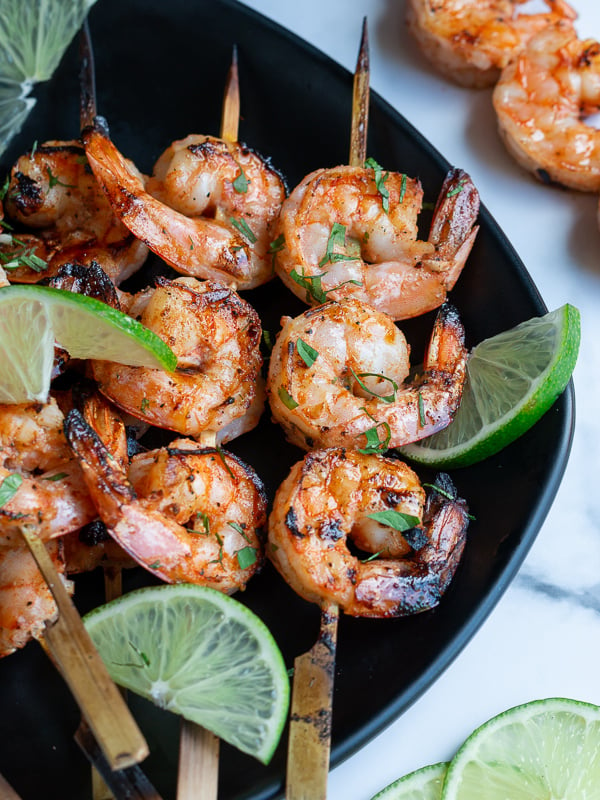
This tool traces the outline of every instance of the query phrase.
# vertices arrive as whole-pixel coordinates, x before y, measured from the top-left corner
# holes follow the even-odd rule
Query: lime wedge
[[[374,796],[371,800],[440,800],[443,781],[448,764],[444,762],[424,767],[408,774],[390,784]]]
[[[52,76],[71,41],[81,26],[89,10],[96,0],[2,0],[0,14],[0,156],[10,140],[20,129],[27,115],[36,101],[28,96],[35,83],[47,80]]]
[[[550,800],[561,798],[572,800],[592,800],[599,796],[600,778],[600,707],[570,699],[550,698],[534,701],[505,711],[480,727],[467,739],[451,762],[443,785],[442,800]]]
[[[289,679],[283,658],[269,631],[261,620],[242,604],[230,597],[207,587],[189,584],[170,584],[133,591],[87,614],[84,623],[114,681],[160,706],[206,728],[222,739],[267,764],[278,743],[286,720],[289,701]]]
[[[471,352],[467,365],[467,377],[461,403],[453,421],[445,430],[418,442],[397,449],[402,455],[417,463],[438,468],[463,467],[480,461],[498,452],[522,435],[538,421],[565,389],[576,364],[580,340],[580,313],[575,307],[567,304],[541,317],[533,318],[511,329],[481,342]]]
[[[13,285],[0,288],[0,403],[16,403],[34,400],[45,402],[49,391],[55,341],[74,358],[92,358],[112,361],[129,365],[172,370],[176,367],[176,356],[163,340],[136,320],[98,300],[87,296],[58,289],[33,284],[29,285]]]

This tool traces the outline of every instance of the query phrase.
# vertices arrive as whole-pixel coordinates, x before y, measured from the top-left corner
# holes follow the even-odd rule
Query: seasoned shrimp
[[[192,278],[180,278],[174,281],[158,278],[157,287],[129,298],[129,307],[124,309],[165,340],[177,355],[178,363],[175,373],[139,367],[129,367],[105,361],[92,361],[94,376],[101,392],[127,412],[153,425],[175,431],[186,436],[198,437],[208,431],[215,431],[218,442],[229,441],[232,436],[251,429],[257,424],[262,410],[263,395],[259,377],[262,361],[260,353],[261,325],[257,313],[229,287],[211,282],[200,282]]]
[[[261,481],[252,469],[235,456],[214,448],[202,448],[193,440],[177,439],[167,447],[134,456],[128,474],[110,457],[103,443],[75,410],[68,415],[65,425],[66,435],[81,464],[88,489],[109,532],[136,561],[165,582],[198,582],[229,593],[243,588],[262,563],[262,531],[266,518],[266,496]]]
[[[15,232],[0,248],[0,259],[15,282],[38,282],[40,278],[54,275],[62,264],[75,261],[86,264],[96,261],[117,285],[135,272],[146,260],[148,248],[131,234],[117,218],[91,170],[81,143],[74,141],[47,141],[20,157],[12,168],[5,201],[5,209],[10,223],[25,227],[25,232]]]
[[[544,0],[548,10],[543,13],[522,13],[520,7],[529,0],[407,0],[407,20],[408,26],[425,55],[436,68],[460,85],[475,88],[493,86],[505,66],[524,46],[530,38],[550,24],[562,19],[573,20],[578,14],[563,0]]]
[[[273,276],[273,257],[270,249],[273,225],[286,194],[282,177],[266,160],[242,144],[204,135],[191,135],[182,140],[176,141],[161,155],[147,184],[147,191],[167,206],[188,217],[209,219],[220,224],[236,236],[241,235],[247,244],[251,279],[239,284],[237,288],[249,289],[269,281]],[[184,273],[204,277],[202,273],[185,268]]]
[[[15,546],[21,543],[20,528],[23,524],[34,525],[41,539],[45,541],[78,529],[96,517],[96,510],[84,485],[80,466],[68,446],[63,431],[64,415],[55,396],[51,396],[46,404],[35,402],[0,406],[0,483],[4,500],[0,508],[0,546]]]
[[[28,548],[24,544],[12,547],[0,547],[0,658],[11,654],[17,649],[25,646],[31,638],[38,638],[45,632],[45,622],[54,620],[57,613],[57,607],[49,588]],[[49,554],[68,591],[72,591],[72,583],[63,577],[65,569],[62,542],[58,540],[47,543]]]
[[[349,615],[367,617],[395,617],[421,612],[437,605],[455,572],[464,548],[468,519],[466,504],[457,495],[447,475],[437,479],[444,494],[433,491],[425,502],[425,493],[413,471],[399,460],[376,455],[367,455],[341,448],[313,451],[294,466],[276,493],[268,527],[267,555],[289,585],[305,599],[323,606],[334,602]],[[378,522],[370,515],[393,512],[418,518],[416,524],[402,535],[386,522]],[[360,549],[377,556],[361,559],[350,552],[346,543],[349,536]],[[392,541],[392,552],[386,551],[387,540]],[[403,548],[398,551],[396,541],[403,540]]]
[[[284,202],[276,231],[276,272],[288,287],[311,306],[329,300],[353,298],[368,304],[397,320],[417,316],[440,306],[458,279],[473,244],[478,228],[475,224],[479,208],[479,196],[468,175],[460,170],[450,170],[441,190],[427,241],[417,240],[417,219],[421,209],[423,192],[419,181],[397,173],[378,174],[379,168],[341,166],[331,169],[320,169],[307,176]]]
[[[532,38],[516,59],[504,69],[492,96],[501,135],[508,150],[522,166],[544,183],[555,183],[573,189],[596,192],[600,190],[600,131],[586,123],[586,116],[600,110],[600,44],[593,40],[579,41],[572,25],[565,22],[549,27]]]
[[[331,302],[307,311],[295,319],[285,318],[271,355],[267,385],[267,391],[274,420],[282,426],[289,441],[305,449],[340,446],[357,449],[382,450],[418,440],[444,428],[451,422],[460,402],[465,377],[467,353],[464,344],[464,332],[456,311],[446,304],[438,313],[422,370],[412,382],[404,384],[409,372],[409,349],[404,336],[388,316],[352,300]]]
[[[285,192],[278,174],[265,162],[254,162],[243,148],[234,151],[239,162],[229,158],[229,147],[205,146],[192,140],[189,147],[177,144],[164,157],[157,166],[157,178],[151,185],[161,200],[150,193],[109,138],[105,122],[97,117],[93,126],[89,126],[82,132],[87,156],[95,175],[121,221],[167,263],[183,274],[235,285],[239,290],[252,288],[270,277],[270,268],[262,257],[267,253],[271,215]],[[241,191],[246,167],[249,171],[247,192]],[[216,191],[219,204],[201,194]],[[257,190],[267,193],[257,199]],[[217,164],[216,175],[209,172]],[[191,186],[183,186],[186,180],[191,180]]]

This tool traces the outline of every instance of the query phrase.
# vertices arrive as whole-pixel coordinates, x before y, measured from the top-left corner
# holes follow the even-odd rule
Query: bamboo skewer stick
[[[325,800],[327,792],[327,780],[329,769],[331,738],[332,706],[339,609],[336,603],[321,608],[320,632],[316,643],[310,650],[295,659],[291,706],[286,781],[286,800]]]
[[[367,140],[370,90],[370,73],[367,18],[365,17],[363,21],[361,41],[353,83],[353,95],[350,152],[349,162],[351,166],[364,166],[367,152]]]
[[[148,747],[121,694],[110,677],[83,624],[43,544],[33,530],[27,526],[21,526],[22,535],[52,593],[58,607],[59,614],[56,623],[47,623],[43,641],[80,707],[82,714],[112,769],[122,769],[138,763],[148,755]]]
[[[322,604],[319,636],[314,646],[308,651],[295,659],[290,718],[286,776],[286,800],[326,800],[331,744],[331,732],[333,697],[339,609],[336,603]],[[369,103],[369,65],[367,21],[364,17],[359,53],[354,78],[349,162],[351,166],[362,167],[366,159]]]
[[[106,603],[122,595],[122,571],[120,567],[115,565],[108,565],[103,567],[104,577],[105,597]],[[92,800],[114,800],[114,796],[111,790],[107,785],[95,766],[92,766]],[[120,687],[120,691],[126,702],[126,691]]]
[[[218,792],[219,738],[201,726],[182,718],[181,724],[177,792],[177,800],[216,800]],[[220,138],[229,143],[237,143],[239,133],[240,105],[239,79],[237,49],[234,45],[231,64],[228,72],[224,94],[221,119]],[[214,432],[208,432],[201,435],[199,442],[202,447],[216,447],[216,438]]]
[[[227,77],[223,101],[220,132],[220,137],[230,143],[237,143],[239,134],[240,106],[239,74],[238,70],[237,47],[233,47],[232,60]]]
[[[218,737],[210,731],[197,724],[183,718],[181,722],[177,790],[176,800],[216,800],[218,793],[218,776],[220,743]],[[214,432],[204,432],[198,440],[201,447],[216,447],[216,437]]]
[[[4,800],[21,800],[20,796],[16,792],[12,787],[0,773],[0,797]]]

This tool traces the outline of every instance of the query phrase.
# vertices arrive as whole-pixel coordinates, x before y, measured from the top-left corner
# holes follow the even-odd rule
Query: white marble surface
[[[534,546],[516,578],[484,625],[438,681],[399,719],[347,761],[332,771],[329,783],[329,800],[365,800],[400,775],[427,764],[448,759],[472,728],[509,706],[547,696],[566,696],[600,704],[600,492],[598,488],[600,417],[597,410],[600,394],[600,236],[596,221],[597,197],[552,189],[538,184],[512,161],[497,136],[490,92],[460,89],[435,73],[419,53],[404,25],[405,0],[245,0],[246,4],[287,27],[352,71],[355,65],[362,18],[369,17],[372,88],[395,107],[431,141],[449,161],[471,173],[484,202],[518,252],[551,310],[567,301],[579,307],[582,315],[582,343],[575,375],[577,421],[571,457],[558,494]],[[580,36],[600,38],[600,5],[597,0],[572,0],[579,13],[577,26]]]

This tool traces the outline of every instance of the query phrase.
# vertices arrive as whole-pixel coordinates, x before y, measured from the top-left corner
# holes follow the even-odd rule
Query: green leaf
[[[5,477],[5,478],[0,485],[0,507],[2,507],[13,498],[23,481],[23,479],[21,475],[17,473],[12,473]]]
[[[236,555],[240,569],[245,569],[251,566],[256,562],[257,558],[256,549],[250,546],[247,546],[237,551]]]
[[[377,398],[386,403],[391,403],[395,401],[396,397],[396,393],[398,390],[398,384],[392,379],[380,373],[355,373],[351,367],[350,369],[351,373],[362,389]],[[376,377],[391,382],[393,389],[393,393],[389,395],[380,395],[368,388],[360,379],[364,377]]]
[[[411,529],[420,524],[420,519],[413,515],[407,514],[390,509],[366,515],[377,522],[401,532]]]
[[[328,273],[321,273],[316,275],[308,276],[299,273],[293,268],[289,274],[296,283],[306,290],[306,302],[310,303],[311,296],[319,305],[325,303],[327,299],[327,294],[322,288],[322,278]]]
[[[298,403],[289,393],[285,387],[281,386],[278,389],[278,394],[281,400],[288,409],[292,410],[298,407]]]
[[[308,368],[311,367],[318,357],[319,353],[302,339],[300,337],[296,343],[296,348],[298,353]]]
[[[389,177],[389,172],[383,173],[382,167],[372,158],[368,158],[365,162],[365,167],[374,169],[375,175],[375,181],[377,190],[382,198],[382,208],[387,214],[389,211],[389,200],[390,194],[385,184]]]

